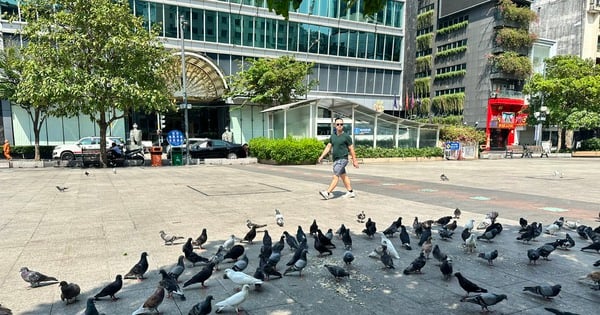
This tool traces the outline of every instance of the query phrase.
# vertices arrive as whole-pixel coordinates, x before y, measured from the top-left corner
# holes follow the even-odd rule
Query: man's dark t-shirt
[[[343,133],[339,135],[336,133],[330,137],[330,142],[332,145],[332,155],[334,161],[341,159],[347,159],[349,152],[348,147],[352,144],[352,140],[349,134]]]

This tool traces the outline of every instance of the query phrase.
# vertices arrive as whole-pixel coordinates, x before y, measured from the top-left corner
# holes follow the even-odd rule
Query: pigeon
[[[545,244],[537,249],[539,253],[540,257],[541,257],[546,260],[549,260],[548,257],[555,249],[555,246],[552,244]]]
[[[195,263],[205,263],[209,262],[209,259],[202,256],[192,251],[185,251],[184,254],[185,259],[191,262],[193,267],[194,266],[197,264]]]
[[[333,240],[333,232],[331,228],[330,229],[329,228],[325,234],[324,234],[326,238],[328,238],[330,241]]]
[[[233,270],[236,271],[241,271],[245,270],[248,265],[249,260],[248,259],[247,255],[244,253],[241,258],[236,261],[232,267]]]
[[[405,269],[404,269],[403,273],[407,275],[413,273],[421,273],[421,269],[425,266],[426,262],[425,253],[421,252],[418,258],[417,258]]]
[[[60,192],[65,192],[68,188],[69,187],[64,187],[56,186],[57,190]]]
[[[537,249],[530,249],[527,251],[527,255],[529,259],[529,263],[532,264],[536,264],[537,261],[540,257],[539,250]]]
[[[443,181],[449,181],[449,179],[446,175],[442,173],[440,176],[440,180]]]
[[[385,245],[389,253],[393,258],[400,259],[400,257],[393,244],[383,233],[381,236],[381,245]]]
[[[452,235],[455,233],[451,231],[446,228],[443,228],[438,231],[438,236],[439,234],[440,238],[444,240],[448,239],[452,239]]]
[[[136,279],[141,280],[146,278],[144,278],[144,274],[148,269],[149,265],[148,263],[147,256],[149,256],[146,252],[142,252],[141,255],[140,259],[131,269],[124,277],[126,279]]]
[[[393,237],[395,233],[399,232],[398,231],[398,229],[402,224],[402,217],[398,217],[398,219],[390,224],[390,226],[383,231],[383,234],[388,237]]]
[[[380,259],[380,258],[383,253],[383,246],[379,245],[381,246],[377,246],[372,252],[368,254],[368,257]]]
[[[266,230],[264,230],[263,235],[263,237],[262,241],[263,245],[271,247],[272,245],[272,239],[268,231]]]
[[[524,231],[528,225],[528,221],[525,218],[521,217],[519,219],[519,223],[521,227],[521,231]]]
[[[476,244],[477,246],[475,234],[471,234],[467,240],[465,240],[464,247],[465,247],[465,251],[469,251],[471,254],[476,247]]]
[[[192,244],[193,244],[193,239],[189,237],[182,247],[182,251],[185,253],[188,252],[192,252],[194,248]]]
[[[234,283],[240,285],[250,285],[259,286],[263,284],[263,280],[257,279],[245,273],[232,270],[234,269],[224,269],[224,273],[223,278],[225,279],[229,279]]]
[[[296,235],[296,240],[297,240],[299,244],[306,240],[306,236],[301,226],[299,224]]]
[[[294,255],[293,256],[288,262],[288,263],[285,265],[290,266],[294,265],[297,260],[300,259],[303,250],[308,249],[304,246],[305,244],[305,242],[303,242],[303,245],[299,246],[295,251]]]
[[[423,224],[419,222],[418,217],[415,217],[412,224],[413,231],[417,237],[420,237],[422,232],[423,226]]]
[[[315,218],[309,228],[309,233],[314,237],[318,236],[317,235],[317,230],[319,229],[318,225],[316,221],[316,219]]]
[[[137,315],[149,313],[159,313],[158,308],[164,299],[164,288],[159,284],[153,294],[147,298],[145,302],[135,311],[131,315]]]
[[[464,228],[470,232],[474,227],[474,223],[475,221],[474,219],[470,219],[464,226]]]
[[[302,277],[302,273],[301,275],[302,270],[306,267],[307,263],[307,252],[309,252],[305,249],[303,249],[301,253],[301,257],[291,266],[290,266],[284,271],[283,275],[285,275],[291,272],[299,272],[299,276]]]
[[[453,220],[453,222],[446,224],[448,225],[443,226],[443,228],[453,232],[457,227],[457,221],[455,220]]]
[[[432,254],[435,259],[441,262],[444,262],[448,258],[446,254],[442,252],[437,244],[436,243],[433,247]]]
[[[185,256],[181,255],[178,257],[178,261],[176,265],[172,267],[168,273],[169,276],[177,281],[178,281],[179,276],[183,273],[185,269],[184,260]]]
[[[314,247],[319,253],[318,257],[319,256],[320,257],[325,253],[329,253],[327,254],[331,255],[333,254],[331,250],[321,243],[318,237],[317,236],[314,240]]]
[[[477,304],[481,306],[483,311],[489,312],[488,307],[496,304],[507,298],[506,294],[483,293],[481,294],[470,297],[463,297],[460,302],[467,302]]]
[[[524,242],[523,243],[531,241],[534,237],[536,227],[536,223],[534,222],[533,221],[532,225],[528,225],[525,229],[524,233],[517,237],[516,239],[518,240],[522,240]]]
[[[206,243],[207,239],[207,232],[206,228],[203,228],[201,233],[196,239],[193,243],[194,246],[197,246],[201,248],[199,249],[203,249],[202,245]]]
[[[578,221],[565,221],[564,224],[565,227],[573,230],[577,229],[577,228],[580,224],[580,222]]]
[[[227,253],[223,256],[223,260],[229,259],[236,260],[243,254],[245,250],[243,246],[239,245],[235,245],[229,249]]]
[[[432,246],[433,248],[431,241],[431,237],[430,237],[422,244],[421,248],[426,257],[426,259],[429,259],[429,256],[432,251]]]
[[[548,286],[550,285],[527,286],[523,288],[523,291],[527,291],[541,296],[546,299],[549,299],[555,297],[560,293],[561,289],[561,284],[556,284],[558,285]]]
[[[586,235],[585,231],[588,227],[585,225],[579,225],[576,229],[577,232],[580,237],[587,240],[588,238],[587,233]]]
[[[280,261],[281,257],[281,252],[276,248],[274,248],[271,253],[266,262],[274,267],[276,267],[277,263]]]
[[[412,249],[410,245],[410,237],[406,230],[406,228],[403,224],[400,228],[401,228],[400,235],[399,235],[402,245],[405,249],[410,250]]]
[[[385,268],[390,269],[395,269],[392,257],[388,254],[387,247],[386,245],[382,245],[382,254],[380,258],[381,262],[384,264]]]
[[[205,267],[193,276],[189,280],[184,283],[183,288],[196,283],[200,283],[203,289],[206,287],[204,283],[207,279],[209,279],[213,272],[213,269],[215,265],[214,263],[208,263]]]
[[[594,271],[585,276],[586,279],[591,279],[597,286],[596,290],[600,290],[600,271]]]
[[[600,266],[600,260],[597,260],[593,265],[593,266],[598,267]]]
[[[283,232],[283,233],[285,237],[285,240],[288,245],[289,249],[295,251],[299,246],[299,244],[296,238],[290,234],[286,231]]]
[[[85,176],[89,176],[91,174],[87,171],[84,172]]]
[[[122,281],[122,277],[120,274],[116,276],[115,280],[106,286],[98,293],[94,296],[94,299],[98,300],[99,298],[107,296],[110,296],[113,301],[117,300],[118,298],[114,295],[120,290],[121,290],[123,282]]]
[[[547,226],[546,227],[544,231],[544,232],[548,234],[553,235],[559,231],[561,227],[554,223]]]
[[[461,233],[461,237],[464,243],[465,241],[466,243],[466,240],[470,237],[471,233],[466,227]]]
[[[36,271],[30,270],[26,267],[22,267],[20,270],[20,274],[23,280],[29,283],[31,287],[36,287],[40,286],[42,282],[57,281],[59,281],[54,277],[50,277]]]
[[[336,230],[336,234],[339,240],[340,239],[341,239],[343,235],[347,229],[345,225],[343,224],[341,224],[340,228],[338,228],[337,232]]]
[[[211,313],[212,311],[211,301],[214,299],[212,295],[208,295],[203,302],[198,303],[194,305],[190,311],[189,310],[188,315],[207,315]]]
[[[229,250],[235,243],[235,235],[232,234],[229,239],[225,240],[222,246],[225,250]]]
[[[543,308],[547,311],[554,314],[559,315],[579,315],[579,314],[566,311],[562,311],[552,308]]]
[[[446,257],[446,258],[442,263],[440,266],[440,271],[441,271],[443,275],[445,280],[448,280],[452,274],[453,270],[452,261],[450,258]]]
[[[284,225],[284,218],[279,209],[275,209],[275,216],[276,224],[281,227],[285,226]]]
[[[560,218],[556,220],[553,224],[557,225],[560,228],[562,228],[565,222],[565,221],[564,217],[558,217]]]
[[[253,241],[257,234],[256,232],[256,228],[254,225],[246,234],[242,240],[239,242],[247,242],[251,244],[253,243]]]
[[[600,242],[595,242],[585,247],[581,248],[581,251],[590,250],[595,250],[598,254],[600,251]]]
[[[485,252],[479,253],[478,257],[487,260],[489,265],[493,265],[493,260],[495,260],[498,256],[498,252],[495,248],[495,250],[489,252]]]
[[[364,221],[366,217],[365,213],[363,212],[365,211],[361,211],[358,215],[357,213],[357,222],[359,223],[363,223],[366,221]]]
[[[99,313],[95,305],[95,300],[92,298],[88,298],[86,304],[86,308],[84,314],[85,315],[106,315],[103,313]],[[2,310],[0,307],[0,314],[6,314],[8,315],[13,313],[2,313],[1,310]]]
[[[217,270],[219,270],[218,264],[219,265],[224,259],[225,254],[224,251],[226,250],[224,246],[219,246],[218,250],[217,251],[208,261],[214,263],[216,271]]]
[[[167,291],[167,297],[171,299],[173,294],[180,296],[181,300],[184,301],[186,300],[184,294],[174,278],[170,277],[164,269],[160,269],[159,271],[162,277],[161,281],[159,282],[162,287]]]
[[[352,252],[353,251],[348,250],[344,253],[343,258],[343,260],[346,265],[347,265],[351,264],[354,260],[355,258]]]
[[[424,243],[430,239],[432,234],[431,232],[431,228],[426,228],[424,227],[422,231],[418,245],[418,246],[422,246]]]
[[[183,239],[184,237],[172,235],[168,234],[162,230],[159,233],[165,244],[166,245],[173,245],[173,244],[176,240]]]
[[[484,233],[490,232],[492,230],[496,230],[496,234],[500,234],[502,232],[503,228],[503,227],[500,223],[496,222],[495,222],[486,228]]]
[[[265,281],[265,275],[261,266],[258,266],[255,270],[253,277],[260,280]]]
[[[278,278],[282,278],[283,276],[282,274],[275,269],[275,266],[267,263],[267,264],[264,265],[263,270],[263,271],[267,278],[267,280],[270,280],[271,276],[277,277]]]
[[[491,242],[493,238],[495,238],[499,233],[500,232],[496,229],[492,229],[488,231],[483,233],[482,235],[477,236],[477,240],[482,240],[480,239],[486,240],[489,242]]]
[[[454,214],[453,218],[458,219],[460,219],[461,211],[459,208],[455,208],[454,213],[452,214]]]
[[[566,238],[557,240],[559,243],[559,248],[567,250],[575,246],[575,242],[568,233],[566,233],[565,237]]]
[[[246,222],[248,229],[252,229],[253,227],[257,229],[262,228],[267,226],[267,224],[259,224],[253,223],[249,218]]]
[[[344,234],[342,236],[342,240],[344,244],[344,248],[347,250],[352,250],[352,240],[350,232],[350,229],[346,229],[344,232]]]
[[[337,279],[344,277],[350,277],[350,274],[343,268],[338,266],[325,264],[324,267]]]
[[[463,290],[467,292],[467,297],[471,292],[476,293],[485,293],[489,292],[485,289],[480,287],[463,276],[460,272],[457,272],[453,274],[458,280],[459,284]]]
[[[435,221],[438,225],[442,225],[443,226],[447,224],[451,221],[453,217],[451,216],[444,216]]]
[[[77,284],[73,283],[68,283],[65,281],[61,281],[59,284],[61,292],[61,299],[62,301],[66,301],[66,304],[70,304],[75,302],[76,301],[76,297],[80,294],[80,288]]]
[[[242,287],[241,291],[236,293],[232,295],[226,299],[219,302],[215,303],[215,308],[217,306],[216,313],[220,313],[223,309],[228,308],[234,308],[239,315],[240,310],[240,306],[247,298],[249,294],[249,285],[245,283]]]
[[[272,250],[275,251],[280,252],[284,249],[285,245],[285,235],[282,234],[279,241],[275,243],[272,247]],[[331,240],[330,238],[327,239]]]
[[[116,168],[113,168],[112,170],[113,174],[116,174],[117,172]]]

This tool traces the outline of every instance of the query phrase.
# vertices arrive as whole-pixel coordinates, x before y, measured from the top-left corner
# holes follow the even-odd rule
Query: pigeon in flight
[[[158,308],[163,301],[165,296],[164,292],[164,288],[159,284],[153,294],[149,297],[147,299],[137,310],[132,313],[132,315],[137,315],[151,313],[159,313]]]
[[[123,282],[122,281],[122,277],[121,275],[117,275],[115,281],[112,282],[106,286],[98,293],[94,296],[94,299],[98,300],[99,298],[107,296],[110,296],[113,301],[114,301],[118,299],[115,295],[119,290],[121,290]]]
[[[30,270],[26,267],[22,267],[20,270],[20,274],[23,280],[29,283],[31,287],[36,287],[41,285],[41,282],[55,281],[59,281],[54,277],[50,277],[36,271]]]
[[[203,302],[200,302],[193,306],[191,310],[189,311],[188,315],[206,315],[211,313],[212,311],[211,301],[214,299],[212,295],[208,295]]]
[[[61,281],[59,284],[61,292],[61,299],[62,301],[66,301],[66,304],[70,304],[75,302],[76,301],[76,297],[80,294],[80,288],[77,284],[73,283],[68,283],[65,281]]]
[[[185,238],[181,236],[177,236],[168,234],[162,230],[159,233],[164,242],[165,245],[173,245],[173,244],[176,240],[183,239]]]
[[[546,299],[549,299],[555,297],[560,293],[561,289],[561,284],[556,284],[558,285],[548,286],[550,285],[527,286],[523,288],[523,291],[527,291],[541,296]]]
[[[140,259],[131,269],[124,277],[126,279],[136,279],[141,280],[146,278],[144,278],[144,274],[148,269],[149,265],[148,263],[147,256],[149,256],[146,252],[142,252],[141,255]]]
[[[467,302],[477,304],[481,306],[483,311],[489,312],[488,307],[496,304],[502,301],[508,297],[504,294],[484,293],[469,297],[463,297],[460,302]]]
[[[449,179],[446,175],[442,173],[440,176],[440,180],[443,181],[449,181]]]
[[[65,192],[68,188],[69,187],[64,187],[56,186],[57,190],[60,192]]]
[[[279,209],[275,209],[275,220],[278,226],[283,227],[284,225],[284,218]]]

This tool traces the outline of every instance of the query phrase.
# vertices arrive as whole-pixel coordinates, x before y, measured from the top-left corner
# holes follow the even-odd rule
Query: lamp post
[[[185,128],[186,148],[186,165],[190,165],[189,150],[189,131],[188,114],[187,91],[187,86],[185,57],[184,38],[184,30],[188,23],[185,19],[183,14],[180,17],[180,26],[181,48],[181,57],[182,79],[182,106],[184,110],[184,124]]]
[[[538,123],[536,126],[536,135],[535,137],[536,141],[536,145],[541,145],[542,141],[542,132],[543,124],[546,120],[547,116],[550,112],[547,107],[548,106],[541,106],[539,111],[534,112],[534,115]]]

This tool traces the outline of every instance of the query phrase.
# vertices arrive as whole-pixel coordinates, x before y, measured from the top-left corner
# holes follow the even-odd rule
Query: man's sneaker
[[[353,191],[351,192],[350,191],[346,192],[343,196],[345,198],[355,198],[356,196],[355,192]]]
[[[322,190],[324,191],[320,191],[319,194],[326,200],[327,200],[331,197],[331,193],[326,192],[328,191]]]

